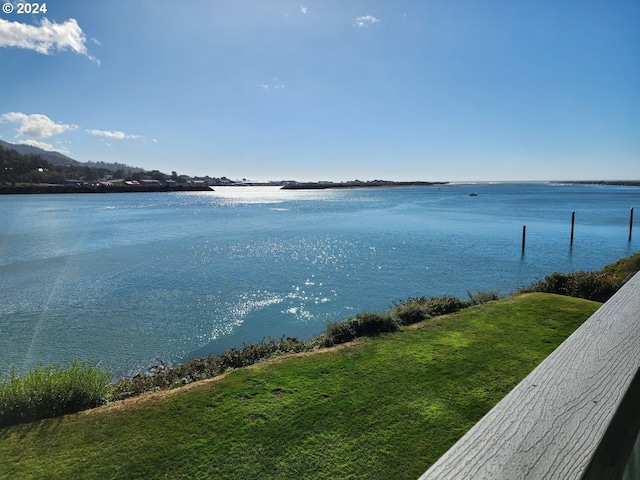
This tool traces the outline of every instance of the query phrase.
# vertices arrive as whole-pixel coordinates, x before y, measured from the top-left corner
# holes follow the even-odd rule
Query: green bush
[[[385,332],[392,332],[398,330],[398,324],[392,316],[387,313],[361,312],[343,321],[330,323],[326,326],[324,337],[324,345],[327,346],[335,345],[347,342],[361,336],[370,335]]]
[[[455,297],[446,296],[441,297],[433,297],[429,298],[423,297],[410,298],[400,303],[396,303],[392,311],[392,315],[397,318],[400,325],[409,325],[430,318],[455,312],[467,307],[471,304]]]
[[[324,346],[332,346],[350,341],[356,338],[355,326],[351,318],[343,321],[329,323],[326,327],[324,336],[325,338]]]
[[[369,335],[386,332],[392,332],[397,330],[398,326],[394,319],[387,313],[365,312],[359,312],[355,317],[357,328],[357,336]]]
[[[473,293],[467,290],[467,294],[469,298],[469,302],[474,305],[482,304],[499,299],[499,294],[495,291],[480,291]]]
[[[602,270],[592,272],[578,271],[571,273],[563,273],[555,272],[534,283],[530,286],[519,289],[518,293],[536,292],[553,293],[587,299],[601,302],[605,302],[631,277],[640,270],[640,252],[626,257],[606,266]]]
[[[0,425],[7,425],[28,422],[72,413],[101,405],[105,403],[110,390],[111,377],[110,373],[92,365],[74,360],[68,367],[62,368],[56,365],[46,366],[40,365],[22,377],[17,375],[13,369],[9,373],[8,377],[0,382]]]
[[[640,271],[640,252],[635,254],[621,259],[604,267],[601,272],[605,274],[613,275],[623,282],[632,276],[637,272]]]
[[[455,297],[444,296],[442,297],[432,298],[427,301],[427,311],[432,316],[436,316],[448,314],[456,312],[467,307],[471,304]]]
[[[569,287],[570,281],[570,274],[565,274],[558,272],[554,272],[543,279],[537,286],[536,291],[539,291],[547,293],[554,293],[568,295],[571,288]]]
[[[398,305],[394,308],[393,313],[396,317],[400,325],[408,325],[416,323],[431,317],[419,299],[413,299],[404,302]]]
[[[220,357],[221,366],[225,370],[232,368],[238,368],[254,364],[272,357],[279,356],[291,353],[296,353],[307,350],[305,342],[302,342],[295,338],[283,338],[279,339],[271,339],[266,342],[263,339],[261,342],[252,344],[245,344],[239,349],[233,348],[223,353]]]
[[[602,302],[606,302],[622,285],[622,280],[610,274],[599,272],[593,272],[578,271],[567,274],[556,272],[545,277],[540,281],[521,291],[527,292],[532,291],[537,292],[552,293]]]
[[[614,278],[608,275],[595,272],[585,272],[579,271],[571,275],[571,280],[568,286],[569,295],[576,297],[602,302],[606,302],[621,286]]]

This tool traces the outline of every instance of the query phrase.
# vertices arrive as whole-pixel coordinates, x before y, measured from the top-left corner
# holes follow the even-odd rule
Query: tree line
[[[109,170],[101,168],[93,168],[81,165],[55,165],[43,159],[38,155],[32,155],[21,154],[14,150],[0,147],[0,184],[33,183],[51,183],[55,184],[64,183],[69,179],[78,180],[89,183],[97,181],[107,175],[113,174]]]
[[[69,180],[75,180],[90,184],[106,178],[130,180],[137,180],[150,179],[157,180],[164,185],[169,179],[179,184],[188,183],[189,177],[182,175],[178,175],[175,171],[168,175],[157,170],[146,171],[118,169],[114,171],[110,169],[101,167],[93,167],[85,165],[56,165],[34,154],[29,155],[20,153],[12,149],[6,149],[0,145],[0,184],[8,185],[25,184],[63,184]]]
[[[227,185],[236,183],[223,176],[219,178],[207,176],[191,177],[187,175],[179,175],[175,170],[168,174],[155,169],[148,171],[136,167],[111,169],[105,165],[123,166],[123,164],[105,164],[104,168],[101,163],[60,165],[54,164],[35,154],[22,154],[12,149],[8,149],[0,145],[0,186],[12,186],[42,184],[52,184],[59,185],[68,183],[69,180],[80,181],[87,184],[94,184],[101,180],[125,180],[129,181],[156,180],[165,186],[171,184],[176,185],[181,188],[189,186],[195,180],[199,180],[207,185]]]

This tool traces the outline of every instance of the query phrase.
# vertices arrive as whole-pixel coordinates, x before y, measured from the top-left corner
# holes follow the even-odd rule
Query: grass
[[[181,364],[169,366],[163,363],[152,366],[147,374],[138,374],[131,378],[121,379],[113,388],[109,397],[114,400],[121,400],[146,393],[175,388],[197,381],[215,377],[231,369],[249,366],[272,358],[293,353],[313,351],[321,347],[330,347],[354,340],[359,337],[395,331],[402,325],[407,325],[497,299],[496,292],[479,292],[475,295],[469,294],[470,300],[464,301],[448,296],[427,298],[423,297],[410,298],[404,301],[394,303],[394,309],[382,313],[367,311],[358,313],[342,321],[328,323],[322,334],[307,341],[302,341],[296,338],[286,338],[263,340],[256,343],[244,344],[239,348],[233,348],[219,355],[200,358]]]
[[[0,428],[0,478],[158,478],[277,479],[300,478],[326,479],[345,478],[415,479],[600,306],[596,302],[534,292],[475,306],[450,315],[433,318],[390,334],[359,338],[355,343],[318,354],[282,358],[233,371],[218,380],[158,394],[149,395],[94,410],[28,424]]]
[[[46,366],[40,365],[25,376],[16,376],[12,370],[7,379],[0,379],[0,426],[49,418],[99,406],[106,403],[106,397],[110,389],[111,375],[107,372],[97,367],[76,360],[64,368],[54,365]]]

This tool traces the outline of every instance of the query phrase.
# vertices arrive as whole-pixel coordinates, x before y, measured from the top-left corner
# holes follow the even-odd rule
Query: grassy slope
[[[0,478],[283,478],[374,478],[415,479],[576,328],[600,306],[596,302],[538,293],[503,299],[432,320],[397,333],[368,338],[324,354],[278,360],[250,368],[237,370],[220,380],[167,395],[151,397],[127,404],[125,408],[100,409],[50,420],[0,429]]]

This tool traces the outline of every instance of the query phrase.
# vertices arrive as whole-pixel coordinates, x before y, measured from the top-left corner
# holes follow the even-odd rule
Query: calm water
[[[0,196],[0,374],[13,365],[22,372],[42,362],[65,364],[75,357],[97,361],[118,375],[140,371],[158,359],[173,362],[217,352],[265,337],[296,336],[307,338],[321,331],[327,321],[340,320],[362,309],[385,310],[394,301],[412,296],[449,294],[466,298],[466,291],[498,290],[502,295],[555,271],[598,268],[639,250],[640,226],[628,243],[629,207],[640,207],[640,189],[631,187],[531,184],[497,184],[418,188],[305,191],[282,191],[270,187],[218,188],[215,192],[189,193]],[[573,248],[569,248],[571,210],[576,210],[576,230]],[[527,250],[521,255],[521,230],[527,224]]]

